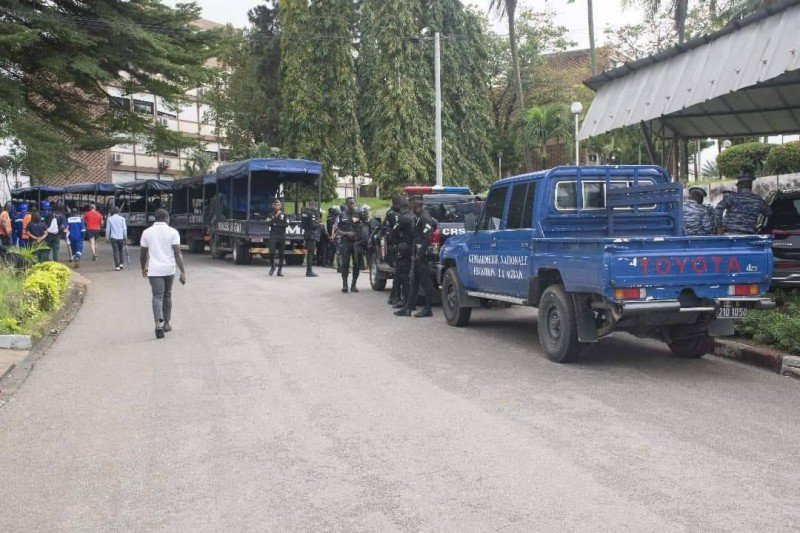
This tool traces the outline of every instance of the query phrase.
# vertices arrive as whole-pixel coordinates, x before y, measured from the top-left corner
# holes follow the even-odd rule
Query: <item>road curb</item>
[[[767,348],[753,346],[732,340],[726,339],[715,339],[715,347],[714,354],[721,357],[738,361],[771,370],[777,373],[781,373],[784,359],[791,357],[784,353],[779,351]]]

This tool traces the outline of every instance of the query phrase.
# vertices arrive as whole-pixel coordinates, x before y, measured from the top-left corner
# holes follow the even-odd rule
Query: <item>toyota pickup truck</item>
[[[468,326],[472,309],[492,302],[538,307],[538,334],[546,356],[554,362],[572,362],[587,343],[594,343],[612,332],[622,331],[663,340],[677,357],[698,358],[713,349],[712,337],[733,334],[733,320],[743,316],[751,309],[771,309],[775,305],[765,294],[770,285],[773,262],[771,237],[762,235],[684,237],[682,221],[683,185],[673,182],[665,170],[656,166],[592,166],[558,168],[497,181],[490,189],[481,216],[467,219],[467,234],[451,237],[441,250],[439,268],[444,316],[451,326]]]

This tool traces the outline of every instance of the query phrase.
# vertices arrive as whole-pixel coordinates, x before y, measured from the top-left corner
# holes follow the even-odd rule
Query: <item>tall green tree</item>
[[[334,197],[335,184],[334,169],[341,174],[364,171],[364,155],[356,112],[357,92],[353,53],[353,36],[351,27],[352,7],[348,0],[281,0],[279,10],[282,27],[281,34],[283,115],[281,120],[283,136],[283,148],[290,156],[319,160],[323,165],[324,175],[323,194],[326,199]]]
[[[559,139],[571,136],[570,129],[570,123],[566,109],[561,105],[554,104],[543,106],[534,106],[527,111],[524,120],[524,136],[530,146],[536,149],[543,163],[543,167],[547,168],[548,153],[546,149],[548,141],[552,139]]]
[[[193,3],[179,4],[172,9],[155,0],[107,0],[56,2],[45,0],[0,0],[0,135],[12,137],[24,148],[28,169],[35,175],[39,174],[38,162],[55,158],[67,163],[71,150],[106,147],[116,143],[115,134],[122,132],[149,135],[155,133],[156,125],[151,117],[138,114],[127,106],[109,106],[108,86],[121,87],[127,94],[140,93],[157,94],[170,103],[182,100],[186,90],[206,82],[211,72],[204,64],[214,53],[215,33],[198,29],[190,23],[200,17],[200,9]],[[176,138],[172,144],[177,145],[181,140]]]
[[[457,185],[468,185],[474,190],[484,190],[492,181],[492,139],[493,133],[490,80],[488,76],[489,54],[489,44],[483,21],[475,12],[464,7],[460,0],[424,0],[421,26],[432,32],[438,31],[443,37],[442,47],[443,155],[443,178],[445,183]],[[433,66],[433,46],[426,46],[427,64]],[[428,102],[433,102],[434,95],[431,91]],[[434,176],[435,169],[431,168],[430,176]],[[432,78],[432,68],[428,77]]]
[[[505,16],[507,17],[511,57],[514,76],[517,107],[517,112],[520,119],[526,108],[525,103],[525,92],[523,87],[519,57],[519,48],[517,39],[516,20],[517,0],[491,0],[489,9],[495,11],[500,17]],[[532,161],[529,150],[524,147],[526,170],[532,170]]]
[[[429,182],[434,168],[433,147],[433,111],[432,64],[427,60],[426,43],[420,39],[420,3],[406,0],[360,0],[360,44],[359,53],[360,117],[370,173],[380,186],[383,195],[387,196],[396,192],[404,185]]]

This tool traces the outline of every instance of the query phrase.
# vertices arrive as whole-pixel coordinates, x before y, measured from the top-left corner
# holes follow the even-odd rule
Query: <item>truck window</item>
[[[521,183],[515,185],[512,190],[512,193],[509,205],[508,215],[506,219],[506,229],[524,229],[531,228],[532,214],[532,206],[535,187],[535,183]]]
[[[573,210],[577,209],[577,186],[576,182],[558,182],[556,189],[556,208],[560,210]]]
[[[488,196],[481,220],[478,226],[478,230],[498,230],[500,229],[508,186],[503,186],[491,190]]]

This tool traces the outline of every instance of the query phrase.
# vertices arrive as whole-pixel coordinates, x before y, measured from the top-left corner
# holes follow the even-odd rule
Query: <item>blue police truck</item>
[[[771,309],[775,305],[765,294],[770,284],[773,262],[770,237],[758,235],[684,237],[681,217],[683,196],[682,185],[674,182],[665,170],[656,166],[593,166],[589,167],[563,167],[501,180],[491,187],[481,216],[467,221],[468,233],[450,238],[441,250],[439,268],[444,315],[449,325],[463,327],[470,322],[472,308],[495,302],[537,307],[539,339],[548,358],[558,363],[575,360],[585,343],[593,343],[616,330],[664,340],[678,357],[698,358],[713,349],[712,337],[733,334],[733,320],[744,316],[749,309]]]

